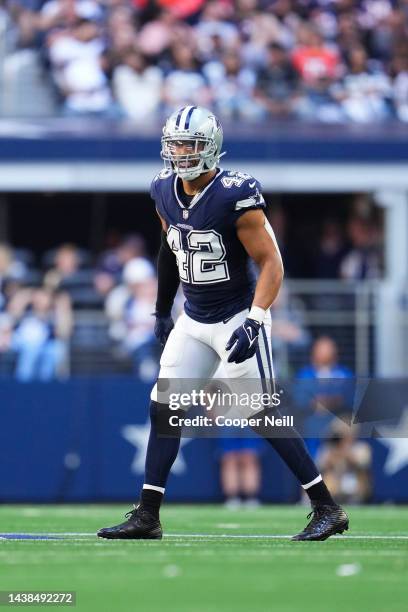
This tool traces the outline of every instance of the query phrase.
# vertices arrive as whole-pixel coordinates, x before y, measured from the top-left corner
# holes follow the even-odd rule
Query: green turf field
[[[340,536],[321,543],[290,542],[285,536],[304,528],[307,509],[293,506],[267,506],[252,510],[230,511],[218,506],[166,506],[161,515],[167,536],[161,541],[105,541],[92,535],[100,527],[115,524],[126,510],[126,506],[0,506],[0,533],[51,534],[60,534],[61,540],[22,540],[0,539],[0,590],[77,591],[77,610],[91,611],[230,612],[304,611],[323,612],[390,612],[408,610],[408,507],[371,507],[350,509],[351,528],[346,537]],[[45,606],[34,606],[39,611]]]

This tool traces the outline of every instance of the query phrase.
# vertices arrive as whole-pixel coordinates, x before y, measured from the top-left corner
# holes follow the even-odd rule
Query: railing
[[[357,376],[365,377],[373,374],[375,369],[376,333],[376,313],[379,285],[378,281],[347,282],[324,280],[286,280],[278,300],[272,310],[272,347],[276,373],[284,376],[293,375],[302,367],[309,363],[311,349],[314,339],[322,335],[328,336],[336,342],[339,353],[339,363],[348,366]],[[90,342],[93,337],[102,338],[107,329],[107,320],[100,311],[81,311],[76,315],[77,331],[83,339],[88,338],[87,350],[92,354]],[[86,350],[81,356],[81,370],[86,370]],[[73,360],[78,354],[78,350],[73,352]],[[115,360],[115,350],[112,354],[113,364]],[[73,362],[73,371],[79,365]],[[103,349],[107,350],[106,337]],[[120,367],[120,363],[116,363],[116,368]],[[292,338],[297,333],[296,339]],[[95,362],[92,369],[95,370]]]
[[[328,336],[336,342],[339,353],[339,363],[346,365],[358,376],[368,376],[373,374],[375,365],[375,335],[377,295],[379,288],[378,281],[347,282],[326,280],[286,280],[278,302],[272,309],[272,348],[276,344],[278,354],[277,358],[280,371],[285,375],[294,374],[297,369],[308,362],[310,349],[315,338],[323,335]],[[283,338],[276,338],[274,331],[274,319],[279,333],[280,323],[285,318],[297,328],[298,340],[285,342]]]
[[[338,363],[347,367],[358,377],[368,377],[382,374],[379,367],[380,357],[386,354],[389,367],[389,376],[400,375],[408,358],[408,351],[397,353],[398,340],[405,347],[408,343],[408,290],[399,291],[390,311],[389,302],[382,300],[385,284],[381,281],[349,282],[318,280],[285,280],[284,286],[272,309],[272,347],[275,375],[282,377],[290,377],[296,375],[300,368],[310,363],[310,354],[314,340],[320,336],[327,336],[335,341],[338,351]],[[75,328],[71,341],[70,366],[71,374],[91,374],[128,373],[132,370],[131,359],[109,338],[108,327],[109,323],[102,309],[82,309],[74,312]],[[0,353],[0,373],[13,373],[13,354]],[[390,329],[389,322],[395,327]]]

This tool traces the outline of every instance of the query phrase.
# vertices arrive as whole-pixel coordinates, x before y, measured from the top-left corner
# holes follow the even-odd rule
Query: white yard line
[[[246,534],[198,534],[200,533],[186,534],[169,533],[164,535],[164,539],[170,538],[199,539],[269,539],[273,540],[286,539],[290,539],[292,535]],[[62,538],[89,537],[96,538],[96,532],[80,532],[40,533],[31,533],[20,533],[21,536],[35,536],[47,538]],[[351,535],[341,535],[331,536],[337,539],[360,540],[408,540],[408,535]],[[14,532],[9,534],[2,532],[3,539],[21,539],[19,538],[12,538],[8,536],[16,535],[19,532]]]
[[[225,538],[258,539],[290,539],[293,535],[262,535],[246,534],[248,535],[240,534],[165,534],[165,537],[180,537],[203,538]],[[363,540],[387,539],[408,540],[408,535],[341,535],[331,536],[338,539],[358,539]]]

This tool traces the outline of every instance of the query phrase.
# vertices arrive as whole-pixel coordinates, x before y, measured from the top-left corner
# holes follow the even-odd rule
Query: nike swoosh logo
[[[253,339],[252,336],[252,331],[253,331],[251,327],[246,328],[244,327],[246,333],[249,341],[249,347],[251,347],[255,341],[256,339],[256,335]]]
[[[249,187],[252,188],[254,188],[256,184],[256,181],[252,182],[254,183],[249,183]]]

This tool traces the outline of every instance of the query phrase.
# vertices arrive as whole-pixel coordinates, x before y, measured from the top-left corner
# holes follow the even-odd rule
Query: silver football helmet
[[[175,112],[167,119],[163,129],[161,157],[164,161],[165,168],[171,170],[184,180],[193,180],[202,174],[214,169],[218,164],[219,160],[222,155],[221,151],[223,140],[223,132],[219,121],[211,111],[203,107],[187,106]],[[179,154],[180,146],[183,152]]]

